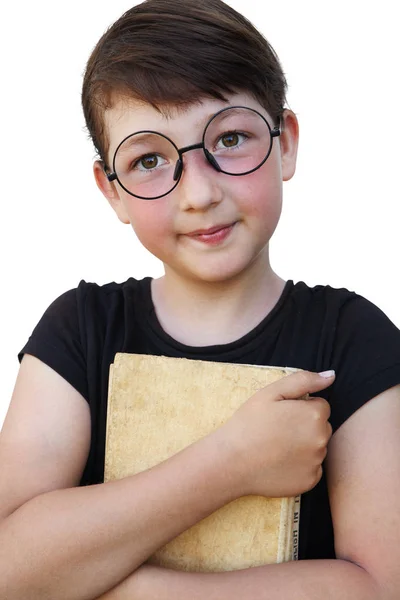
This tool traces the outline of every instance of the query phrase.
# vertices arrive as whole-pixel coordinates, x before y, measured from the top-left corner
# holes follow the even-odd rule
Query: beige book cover
[[[300,369],[223,363],[146,355],[117,353],[110,368],[104,481],[118,479],[144,471],[165,460],[219,427],[256,391]],[[169,542],[149,559],[150,563],[183,571],[213,572],[234,570],[297,559],[300,506],[300,498],[268,498],[261,496],[245,496],[227,504]]]

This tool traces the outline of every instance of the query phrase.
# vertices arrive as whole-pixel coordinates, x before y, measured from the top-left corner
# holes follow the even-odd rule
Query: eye
[[[242,144],[247,138],[245,134],[235,131],[231,131],[233,132],[228,132],[222,135],[218,140],[217,149],[234,148]]]
[[[165,163],[165,161],[160,155],[156,154],[149,154],[141,157],[135,161],[132,165],[132,169],[137,169],[140,171],[150,171],[155,169]]]

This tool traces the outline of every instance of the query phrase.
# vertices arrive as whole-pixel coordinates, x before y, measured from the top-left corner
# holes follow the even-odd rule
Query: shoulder
[[[346,315],[351,315],[352,312],[357,312],[359,305],[371,304],[364,298],[355,292],[346,288],[337,288],[330,285],[309,285],[303,281],[296,282],[290,281],[287,288],[285,305],[287,314],[293,318],[302,320],[297,326],[303,329],[321,330],[330,337],[328,333],[333,331]]]
[[[368,299],[354,291],[343,288],[335,288],[329,285],[319,285],[311,287],[301,281],[293,286],[293,299],[299,311],[301,332],[305,345],[311,335],[315,342],[320,370],[334,369],[336,373],[335,383],[326,392],[332,409],[331,421],[334,432],[359,408],[373,398],[388,389],[400,383],[400,330],[378,306]]]
[[[101,313],[104,315],[112,310],[118,305],[136,296],[138,298],[143,296],[143,289],[149,284],[150,278],[146,278],[142,280],[138,280],[131,278],[121,283],[111,282],[100,284],[93,282],[88,282],[83,279],[80,281],[77,287],[70,289],[55,298],[47,308],[43,314],[42,319],[49,320],[57,320],[57,322],[74,323],[82,327],[84,320],[96,313],[97,318]]]
[[[70,383],[88,400],[89,396],[88,383],[88,372],[89,366],[100,360],[102,351],[108,332],[112,333],[113,339],[124,336],[126,305],[135,296],[139,297],[146,280],[138,281],[131,278],[122,283],[111,282],[103,285],[81,280],[77,287],[68,290],[57,297],[47,308],[37,323],[25,345],[18,354],[18,359],[21,363],[24,354],[32,354],[53,369]]]
[[[292,284],[292,295],[295,302],[306,304],[310,302],[318,303],[329,308],[341,308],[349,306],[360,300],[369,301],[353,290],[343,287],[335,287],[327,284],[309,285],[303,281],[299,281]]]
[[[367,322],[370,329],[379,330],[380,326],[384,323],[384,334],[391,330],[395,336],[400,333],[398,328],[378,306],[368,299],[355,291],[343,287],[338,288],[327,285],[320,285],[310,286],[301,281],[292,286],[292,302],[313,314],[316,319],[319,315],[326,321],[330,320],[333,330],[342,333],[354,331],[360,328],[366,333],[365,326]]]
[[[76,288],[65,293],[60,298],[70,295],[74,293],[78,304],[87,303],[103,303],[106,305],[114,301],[119,298],[123,298],[133,294],[139,294],[142,288],[150,278],[146,278],[142,280],[138,280],[132,277],[120,283],[114,281],[103,284],[99,284],[94,282],[88,282],[82,279]]]

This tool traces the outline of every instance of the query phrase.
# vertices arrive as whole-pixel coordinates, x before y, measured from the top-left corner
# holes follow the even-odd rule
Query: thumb
[[[292,399],[300,398],[308,394],[320,391],[326,388],[333,383],[336,375],[334,371],[330,371],[326,372],[322,375],[318,373],[307,371],[300,371],[286,376],[266,387],[265,391],[271,399],[277,400]]]

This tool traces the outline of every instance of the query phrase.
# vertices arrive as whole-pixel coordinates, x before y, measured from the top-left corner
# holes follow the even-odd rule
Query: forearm
[[[213,437],[208,436],[153,469],[123,480],[93,486],[53,491],[35,498],[18,509],[0,524],[0,597],[9,600],[92,600],[123,581],[155,551],[176,536],[236,497],[230,481],[224,474],[229,472],[227,465],[232,459],[224,447],[218,447]]]
[[[341,560],[294,561],[293,562],[224,573],[187,573],[145,565],[141,567],[120,586],[98,600],[188,600],[255,600],[291,600],[295,598],[299,600],[337,600],[389,600],[393,598],[380,591],[379,586],[367,572],[353,563]]]

